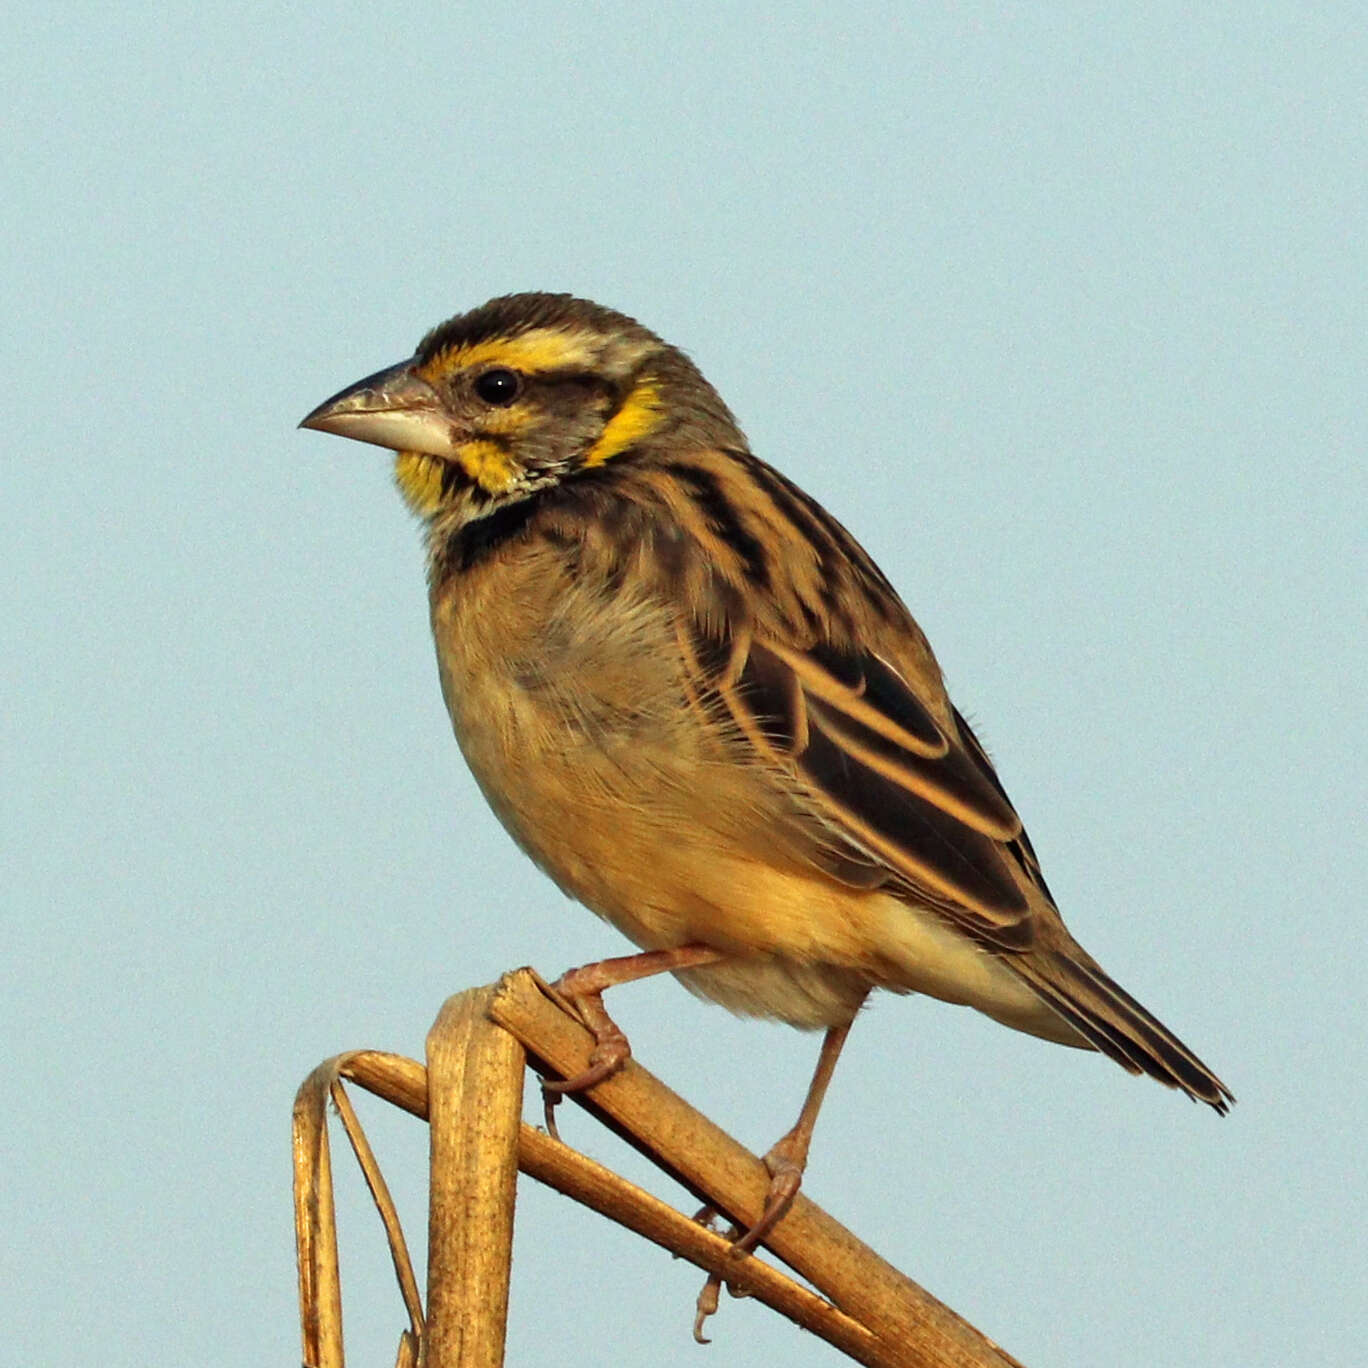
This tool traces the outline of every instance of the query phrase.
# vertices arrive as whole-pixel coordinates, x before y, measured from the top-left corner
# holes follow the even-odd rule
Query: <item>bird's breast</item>
[[[867,960],[869,951],[848,904],[852,894],[813,868],[786,834],[787,796],[757,770],[740,761],[724,735],[705,724],[687,694],[674,617],[668,604],[610,596],[605,587],[560,573],[553,558],[529,558],[526,564],[499,567],[433,593],[433,624],[444,694],[462,751],[493,810],[525,851],[562,887],[645,949],[702,941],[739,957],[799,959],[813,967],[801,985],[782,969],[758,975],[694,976],[693,987],[738,1009],[816,1026],[847,1018],[862,993],[846,969]]]
[[[492,565],[434,591],[432,614],[443,692],[458,741],[488,801],[518,842],[567,891],[618,921],[609,907],[605,879],[622,880],[624,866],[649,862],[649,852],[682,817],[680,804],[718,748],[685,717],[686,699],[672,616],[666,606],[567,572],[550,547],[540,555],[535,547],[513,562]]]

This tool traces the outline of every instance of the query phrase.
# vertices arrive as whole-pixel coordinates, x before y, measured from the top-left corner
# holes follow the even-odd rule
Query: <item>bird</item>
[[[822,1100],[853,1021],[872,990],[930,995],[1050,1042],[1092,1050],[1225,1113],[1234,1095],[1207,1065],[1102,969],[1065,928],[1028,835],[983,746],[949,697],[932,648],[889,580],[833,514],[752,450],[730,409],[688,355],[622,312],[568,294],[535,292],[501,295],[428,331],[412,356],[346,387],[307,414],[300,426],[391,449],[397,488],[425,528],[430,612],[442,692],[462,754],[489,805],[519,846],[563,891],[621,931],[639,950],[570,970],[553,985],[577,1010],[596,1041],[586,1070],[547,1088],[589,1090],[624,1064],[631,1044],[601,1002],[606,988],[663,972],[730,1010],[824,1032],[818,1063],[796,1123],[764,1157],[770,1179],[761,1215],[734,1243],[752,1249],[783,1218],[800,1186]]]

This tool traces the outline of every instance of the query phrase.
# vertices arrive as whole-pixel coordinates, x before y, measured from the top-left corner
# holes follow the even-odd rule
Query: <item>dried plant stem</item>
[[[882,1259],[800,1193],[790,1211],[763,1243],[817,1288],[835,1307],[867,1328],[888,1349],[902,1356],[883,1361],[952,1368],[1021,1366],[968,1323]],[[570,1095],[691,1190],[744,1228],[755,1223],[762,1211],[770,1177],[762,1162],[631,1060],[621,1070],[588,1093]],[[497,987],[490,1010],[494,1018],[521,1041],[531,1057],[558,1077],[569,1077],[585,1068],[593,1042],[589,1033],[531,970],[506,975]]]
[[[494,990],[477,988],[447,1000],[427,1040],[430,1147],[430,1200],[427,1321],[424,1362],[432,1368],[498,1368],[502,1364],[507,1313],[524,1064],[523,1050],[514,1037],[491,1022],[488,1011]]]
[[[301,1088],[295,1111],[296,1204],[305,1364],[313,1368],[342,1368],[341,1308],[326,1126],[326,1101],[334,1097],[384,1222],[411,1322],[400,1343],[399,1363],[436,1368],[491,1368],[502,1361],[516,1167],[755,1297],[870,1368],[1021,1368],[1017,1361],[884,1261],[802,1195],[764,1243],[830,1299],[829,1303],[758,1257],[737,1257],[728,1242],[625,1179],[519,1120],[524,1048],[537,1068],[564,1078],[584,1068],[593,1041],[575,1017],[529,969],[449,1000],[429,1037],[429,1070],[403,1057],[359,1050],[320,1065]],[[769,1178],[761,1162],[631,1061],[622,1071],[576,1100],[707,1203],[744,1225],[760,1212]],[[406,1250],[385,1186],[339,1083],[344,1077],[421,1118],[433,1107],[428,1320],[424,1326]]]
[[[343,1368],[342,1312],[330,1154],[326,1124],[329,1093],[337,1077],[337,1060],[329,1060],[318,1066],[298,1089],[293,1114],[294,1195],[303,1363],[309,1368]]]
[[[341,1083],[349,1078],[393,1103],[426,1118],[428,1073],[415,1061],[371,1051],[355,1051],[330,1059],[315,1069],[298,1091],[294,1111],[295,1209],[303,1343],[302,1361],[306,1368],[344,1368],[340,1284],[330,1152],[326,1126],[329,1100],[336,1107],[383,1223],[410,1324],[401,1339],[400,1364],[414,1357],[425,1330],[419,1291],[398,1217],[378,1165]]]
[[[784,1316],[821,1337],[858,1362],[878,1366],[894,1362],[881,1353],[871,1332],[783,1273],[757,1258],[735,1258],[730,1242],[639,1187],[542,1132],[525,1125],[519,1145],[519,1166],[530,1176],[593,1209],[709,1273],[720,1275],[739,1293],[753,1295]]]

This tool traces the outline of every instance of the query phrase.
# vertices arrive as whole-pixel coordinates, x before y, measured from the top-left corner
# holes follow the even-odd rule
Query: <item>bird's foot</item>
[[[711,1342],[703,1332],[707,1320],[719,1310],[721,1288],[725,1282],[733,1297],[740,1299],[753,1295],[729,1283],[721,1272],[715,1272],[708,1276],[696,1300],[696,1313],[693,1328],[693,1336],[698,1344],[707,1344]],[[720,1214],[713,1205],[706,1205],[696,1213],[693,1220],[711,1232],[716,1233],[715,1225]],[[731,1224],[723,1237],[734,1244],[743,1231],[739,1226]]]
[[[562,1094],[588,1090],[616,1072],[631,1055],[630,1040],[603,1007],[602,992],[616,981],[604,967],[613,962],[604,962],[567,971],[552,986],[553,990],[572,1004],[595,1040],[587,1068],[565,1080],[543,1080],[543,1093]]]
[[[800,1188],[803,1166],[791,1156],[784,1143],[793,1138],[786,1135],[763,1159],[772,1177],[761,1216],[751,1228],[743,1232],[740,1226],[732,1224],[723,1237],[731,1241],[731,1258],[747,1257],[756,1245],[766,1238],[788,1211]],[[712,1342],[703,1332],[706,1321],[719,1310],[721,1289],[725,1283],[734,1298],[744,1298],[752,1294],[737,1288],[721,1271],[709,1274],[697,1298],[693,1337],[700,1345]],[[710,1205],[702,1208],[693,1218],[711,1231],[719,1212]]]
[[[605,989],[667,971],[703,966],[723,958],[722,953],[698,943],[599,961],[567,971],[551,987],[556,994],[569,1001],[596,1041],[586,1069],[566,1080],[542,1080],[547,1107],[548,1130],[555,1135],[552,1109],[561,1095],[589,1090],[618,1071],[631,1055],[630,1041],[605,1010],[601,997]]]
[[[547,1132],[555,1139],[560,1139],[555,1119],[555,1109],[566,1094],[585,1091],[592,1088],[618,1070],[631,1054],[629,1041],[623,1032],[609,1021],[612,1030],[596,1037],[597,1042],[590,1055],[589,1067],[565,1080],[541,1079],[543,1109]]]
[[[543,1108],[547,1131],[554,1139],[560,1139],[555,1119],[555,1108],[566,1094],[581,1092],[592,1088],[618,1070],[631,1054],[630,1043],[625,1034],[608,1015],[602,1004],[601,991],[575,993],[566,990],[565,981],[581,971],[577,970],[565,975],[552,987],[572,1002],[584,1023],[594,1036],[595,1042],[587,1068],[567,1079],[559,1080],[542,1079]]]
[[[733,1242],[733,1253],[739,1255],[751,1251],[769,1235],[790,1209],[800,1189],[807,1156],[806,1138],[789,1132],[763,1158],[771,1176],[761,1217],[743,1234]]]
[[[543,1080],[543,1091],[560,1095],[588,1090],[613,1074],[631,1057],[630,1043],[624,1033],[614,1025],[612,1031],[601,1036],[596,1034],[596,1044],[590,1055],[588,1068],[566,1080]]]
[[[762,1161],[770,1173],[770,1179],[760,1217],[748,1230],[732,1224],[724,1237],[732,1241],[732,1255],[742,1255],[750,1252],[769,1235],[788,1212],[801,1187],[810,1137],[795,1128],[774,1145],[763,1157]],[[720,1214],[717,1208],[710,1204],[699,1209],[692,1219],[712,1232]]]

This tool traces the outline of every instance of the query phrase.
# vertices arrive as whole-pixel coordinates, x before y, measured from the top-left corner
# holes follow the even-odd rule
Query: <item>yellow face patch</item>
[[[395,478],[402,495],[414,513],[425,518],[435,515],[451,498],[443,489],[443,469],[447,462],[436,456],[412,452],[399,452],[395,461]],[[476,439],[454,449],[453,458],[469,480],[494,496],[507,492],[516,482],[517,468],[505,450],[495,443]]]
[[[469,478],[490,494],[500,494],[505,492],[516,482],[517,468],[506,450],[495,442],[477,439],[463,444],[456,448],[455,457]]]
[[[510,368],[526,376],[578,370],[607,377],[629,373],[656,344],[652,339],[607,338],[593,330],[550,327],[448,348],[414,369],[417,376],[435,387],[457,375],[496,366]],[[495,497],[515,491],[525,468],[511,454],[522,435],[545,415],[525,397],[505,407],[488,406],[474,421],[481,434],[453,447],[445,458],[404,451],[396,456],[396,481],[411,509],[420,516],[433,517],[452,501],[451,466],[458,466],[466,481]],[[585,467],[595,467],[610,461],[654,430],[665,413],[658,380],[648,375],[640,378],[583,458]]]
[[[643,377],[636,385],[585,456],[584,467],[592,467],[604,464],[641,439],[656,427],[663,415],[659,388],[650,377]]]

